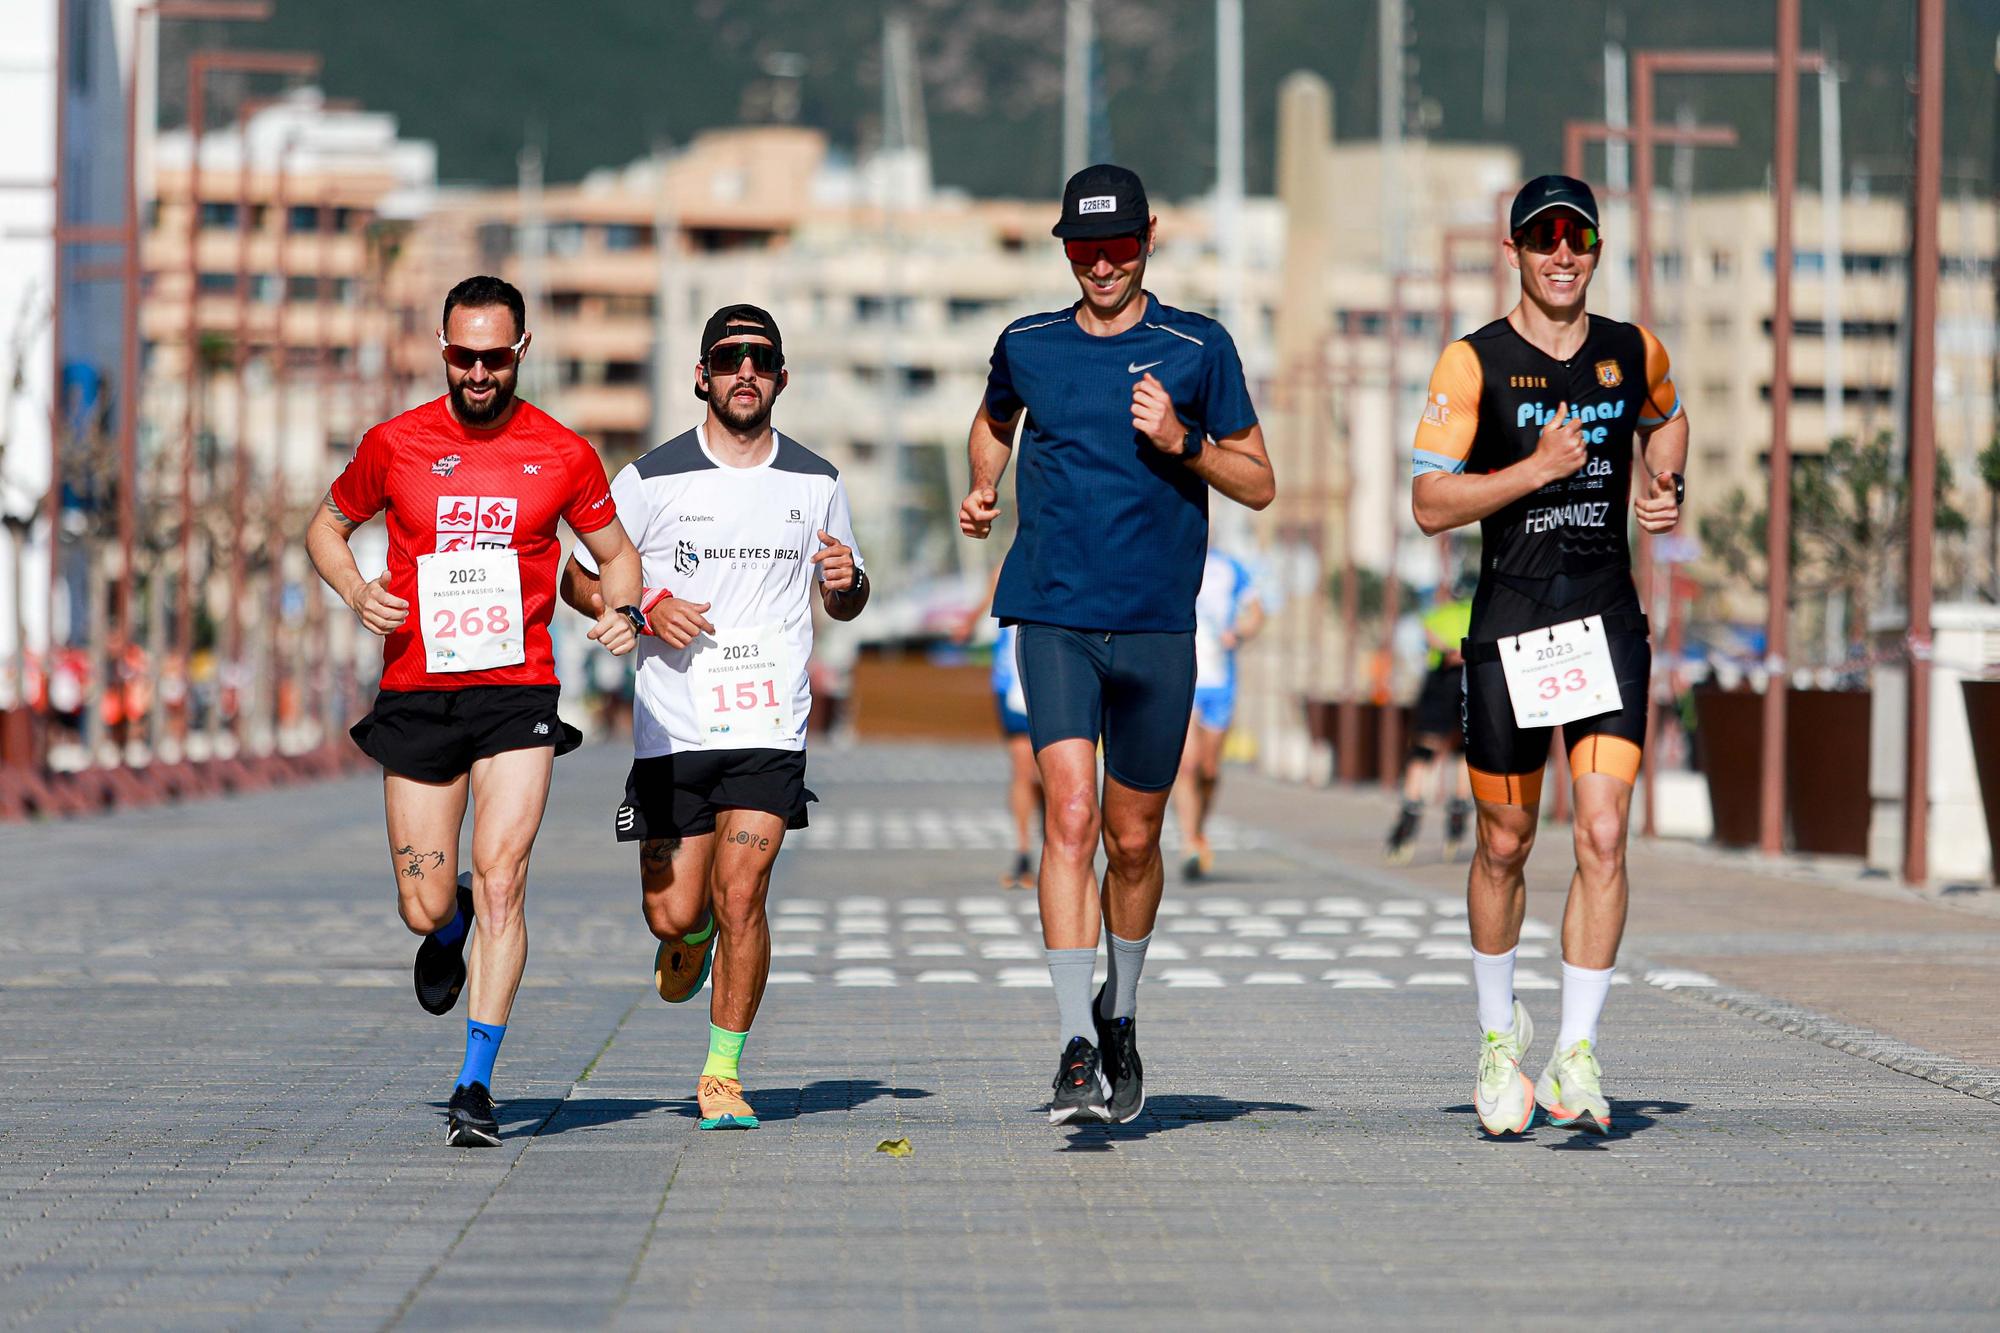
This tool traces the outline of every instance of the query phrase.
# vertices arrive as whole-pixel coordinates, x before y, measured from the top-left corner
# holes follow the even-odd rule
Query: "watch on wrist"
[[[1675,472],[1668,474],[1673,482],[1676,506],[1683,508],[1685,495],[1685,479],[1682,473]]]
[[[648,633],[648,625],[646,616],[637,605],[627,604],[615,608],[617,612],[626,618],[637,634],[644,635]]]
[[[1189,461],[1199,456],[1203,448],[1204,438],[1202,431],[1197,427],[1189,427],[1183,437],[1181,457],[1184,462]]]

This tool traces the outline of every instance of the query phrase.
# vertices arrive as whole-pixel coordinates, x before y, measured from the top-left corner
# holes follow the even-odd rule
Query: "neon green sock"
[[[711,911],[706,921],[698,930],[684,935],[683,942],[689,944],[700,944],[707,940],[714,932],[716,927],[715,920]]]
[[[702,1075],[739,1079],[739,1061],[748,1034],[729,1031],[711,1023],[709,1053]]]

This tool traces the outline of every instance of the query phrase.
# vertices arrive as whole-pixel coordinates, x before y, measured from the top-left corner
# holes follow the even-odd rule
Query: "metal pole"
[[[242,601],[246,572],[245,532],[247,515],[247,495],[250,485],[247,375],[249,330],[250,166],[249,125],[257,105],[248,103],[238,109],[237,249],[235,279],[235,343],[232,359],[235,417],[234,482],[230,499],[231,520],[226,646],[218,669],[217,712],[219,716],[225,675],[241,678],[243,635]],[[241,692],[229,726],[239,746],[244,734]]]
[[[1220,288],[1218,304],[1226,326],[1239,341],[1250,336],[1243,317],[1244,245],[1242,212],[1244,192],[1243,93],[1243,23],[1242,0],[1216,0],[1217,59],[1217,122],[1216,243]]]
[[[1397,564],[1401,519],[1408,507],[1395,471],[1403,458],[1394,434],[1400,400],[1399,357],[1404,306],[1402,273],[1390,273],[1390,306],[1386,345],[1388,361],[1386,379],[1389,430],[1385,432],[1389,452],[1386,479],[1388,528],[1383,590],[1383,626],[1382,641],[1384,688],[1379,720],[1379,748],[1383,785],[1393,790],[1399,785],[1400,718],[1394,693],[1395,634],[1399,611],[1400,592]]]
[[[1910,521],[1908,561],[1908,684],[1904,881],[1914,885],[1928,880],[1927,862],[1932,579],[1936,463],[1934,370],[1939,262],[1939,205],[1942,137],[1944,8],[1942,0],[1920,0],[1917,12],[1916,144],[1912,216],[1909,459]]]
[[[1796,173],[1799,0],[1777,0],[1774,138],[1775,204],[1773,338],[1773,365],[1771,394],[1770,491],[1768,503],[1766,688],[1763,703],[1759,842],[1761,851],[1774,856],[1783,850],[1785,831],[1785,763],[1789,667],[1787,663],[1791,520],[1788,418],[1791,390],[1789,357],[1792,328],[1791,295],[1793,261],[1792,210]]]
[[[50,326],[52,363],[50,441],[50,473],[47,503],[49,558],[45,634],[43,711],[45,728],[53,695],[52,688],[57,643],[55,618],[61,579],[61,532],[64,484],[64,445],[69,433],[69,396],[64,379],[64,300],[67,283],[67,227],[64,165],[67,130],[68,73],[70,62],[70,0],[57,0],[57,52],[54,162],[52,176],[52,274]],[[18,685],[26,688],[25,678]]]
[[[185,691],[193,630],[193,582],[192,578],[194,517],[193,495],[200,384],[199,313],[200,157],[205,116],[205,84],[208,62],[201,53],[191,59],[188,109],[190,141],[186,196],[188,209],[185,265],[188,285],[184,340],[184,390],[179,508],[180,523],[176,613],[172,649]]]

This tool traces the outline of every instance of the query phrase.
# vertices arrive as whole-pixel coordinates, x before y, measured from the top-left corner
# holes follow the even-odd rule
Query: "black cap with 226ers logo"
[[[1597,204],[1591,188],[1582,180],[1562,175],[1543,175],[1527,182],[1516,195],[1510,208],[1509,223],[1510,234],[1518,233],[1536,216],[1551,209],[1562,208],[1578,213],[1591,228],[1599,227]]]
[[[1146,193],[1137,173],[1109,163],[1086,167],[1072,176],[1065,186],[1060,219],[1051,232],[1060,239],[1099,239],[1143,233],[1151,219]]]

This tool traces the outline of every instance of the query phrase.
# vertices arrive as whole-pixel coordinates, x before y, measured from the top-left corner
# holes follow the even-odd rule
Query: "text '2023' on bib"
[[[774,622],[751,627],[720,628],[695,643],[689,666],[689,685],[705,744],[710,748],[744,748],[769,746],[790,740],[796,732],[792,712],[792,674],[782,627]]]
[[[1621,710],[1622,700],[1601,617],[1596,615],[1498,640],[1501,659],[1517,725],[1525,729],[1554,726]]]
[[[426,654],[426,670],[431,673],[479,671],[518,665],[525,661],[525,634],[518,555],[511,549],[487,548],[419,556],[417,560],[420,630]]]

